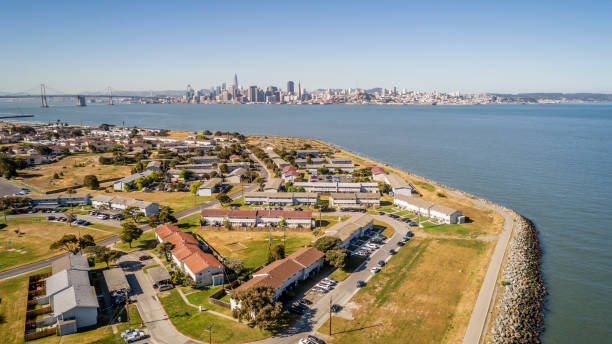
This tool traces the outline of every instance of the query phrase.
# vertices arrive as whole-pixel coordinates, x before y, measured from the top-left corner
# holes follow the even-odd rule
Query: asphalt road
[[[2,197],[12,195],[20,191],[22,187],[19,187],[3,179],[0,179],[0,197]]]
[[[138,342],[148,343],[152,342],[156,344],[194,344],[200,342],[194,341],[177,331],[171,323],[165,311],[157,298],[155,289],[152,287],[152,283],[142,269],[143,263],[138,260],[139,252],[135,252],[124,255],[120,258],[119,265],[123,269],[132,290],[131,295],[131,300],[136,300],[136,304],[142,319],[146,326],[146,332],[150,337]]]

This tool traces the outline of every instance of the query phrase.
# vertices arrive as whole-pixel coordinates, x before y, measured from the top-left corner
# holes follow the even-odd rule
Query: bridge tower
[[[86,100],[85,96],[77,95],[77,106],[86,106]]]
[[[41,107],[44,108],[48,108],[47,98],[46,93],[46,85],[44,84],[40,84],[41,90],[41,103],[42,101]]]
[[[112,98],[112,89],[109,85],[109,87],[107,87],[108,95],[108,105],[112,106],[113,104],[114,106]]]

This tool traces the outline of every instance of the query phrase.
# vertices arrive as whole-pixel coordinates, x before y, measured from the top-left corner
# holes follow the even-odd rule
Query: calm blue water
[[[221,105],[129,105],[76,107],[72,104],[52,104],[52,108],[40,109],[38,103],[0,103],[0,114],[35,114],[38,121],[54,121],[58,119],[72,123],[94,124],[105,123],[135,126],[201,131],[207,129],[237,131],[242,133],[314,137],[339,145],[351,150],[395,165],[515,209],[535,222],[540,230],[545,253],[543,269],[550,294],[544,339],[546,343],[607,343],[612,337],[612,195],[612,104],[576,105],[513,105],[458,107],[337,106]]]

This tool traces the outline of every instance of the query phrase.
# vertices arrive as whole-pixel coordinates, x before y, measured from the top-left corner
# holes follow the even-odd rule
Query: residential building
[[[393,195],[401,195],[410,196],[418,193],[415,187],[411,184],[407,182],[400,176],[396,174],[384,174],[384,182],[389,185],[390,185],[392,189]]]
[[[235,289],[234,292],[238,292],[258,286],[268,286],[274,288],[274,299],[277,300],[284,293],[288,290],[293,290],[302,281],[319,272],[323,265],[324,253],[313,247],[304,247],[284,259],[278,260],[267,265],[261,269],[253,273],[252,278]],[[232,297],[230,300],[231,308],[240,307],[240,303]]]
[[[275,227],[280,225],[280,222],[284,220],[288,227],[307,228],[312,228],[314,225],[314,220],[310,211],[298,211],[280,210],[276,211],[262,210],[242,210],[220,209],[202,209],[201,214],[202,222],[206,225],[223,225],[227,222],[233,226],[242,227]]]
[[[31,199],[31,205],[35,208],[53,208],[61,206],[65,206],[88,205],[90,202],[90,193],[74,193],[72,194],[67,193],[63,194],[31,194],[26,196]]]
[[[378,183],[365,182],[363,183],[345,183],[330,181],[326,182],[295,182],[293,186],[299,187],[303,187],[306,192],[333,193],[365,193],[363,192],[372,193],[379,193]]]
[[[334,225],[325,231],[326,235],[338,238],[342,242],[339,247],[342,248],[346,248],[357,238],[363,236],[365,232],[373,228],[373,219],[371,215],[365,214],[359,214],[350,218],[346,221],[341,222]]]
[[[264,184],[263,191],[267,193],[277,193],[279,190],[282,184],[282,180],[277,178],[271,178]]]
[[[411,197],[401,194],[394,196],[394,205],[401,208],[411,211],[419,215],[431,218],[437,221],[449,224],[463,223],[465,222],[465,218],[460,211],[426,201],[420,198]]]
[[[356,208],[360,208],[380,205],[380,197],[378,194],[370,193],[332,193],[329,198],[329,202],[330,206],[337,207],[341,209]]]
[[[149,170],[155,172],[159,172],[161,169],[161,161],[151,161],[147,164],[146,169],[147,170]]]
[[[225,177],[225,181],[231,184],[239,184],[241,181],[242,176],[243,176],[246,171],[247,170],[243,168],[239,168],[234,170],[229,174]]]
[[[249,192],[244,194],[244,202],[247,204],[264,205],[262,204],[279,205],[312,205],[319,200],[318,194],[305,192]]]
[[[121,211],[129,207],[135,207],[146,216],[150,216],[151,215],[159,212],[159,204],[136,199],[114,196],[110,196],[101,194],[95,196],[91,199],[91,203],[94,208],[101,209],[107,209]]]
[[[166,241],[172,243],[174,247],[170,253],[173,260],[177,267],[194,280],[196,289],[208,285],[220,285],[224,283],[223,265],[211,254],[203,251],[200,242],[190,234],[183,232],[176,226],[165,224],[155,228],[156,238],[158,242],[162,242]]]
[[[211,178],[205,182],[198,188],[197,193],[198,196],[211,196],[216,193],[219,193],[222,189],[221,185],[222,183],[222,179],[220,178]]]

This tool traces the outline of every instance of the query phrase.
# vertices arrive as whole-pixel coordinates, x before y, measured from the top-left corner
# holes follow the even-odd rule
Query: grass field
[[[353,311],[354,321],[334,317],[333,323],[333,343],[352,343],[356,344],[377,342],[392,343],[455,343],[461,341],[487,265],[492,244],[476,240],[448,239],[414,239],[396,254],[383,270],[372,278],[367,285],[352,299],[360,308]],[[327,323],[318,330],[327,335],[328,323]]]
[[[83,153],[67,157],[55,163],[39,165],[27,170],[20,170],[18,180],[38,188],[46,191],[61,188],[81,185],[85,176],[90,174],[96,175],[99,180],[126,176],[130,174],[131,170],[131,166],[102,165],[97,161],[101,155],[110,156],[110,154]],[[54,173],[60,174],[60,179],[53,179]]]
[[[365,261],[365,258],[357,255],[350,255],[347,264],[341,269],[335,269],[329,276],[337,280],[338,281],[342,281],[346,279],[351,273]]]
[[[214,323],[212,339],[214,343],[233,343],[253,341],[265,338],[271,335],[271,333],[255,328],[251,328],[247,325],[223,318],[207,312],[199,312],[195,309],[186,305],[176,290],[172,290],[158,295],[163,305],[169,318],[177,329],[181,332],[197,339],[208,340],[208,333],[202,330]]]
[[[250,231],[218,230],[209,230],[195,229],[192,231],[198,234],[223,255],[242,260],[245,268],[252,269],[263,265],[267,262],[268,232]],[[296,232],[286,231],[286,254],[288,255],[300,248],[309,245],[315,237],[311,232]],[[271,246],[282,244],[283,232],[271,232]],[[246,246],[246,249],[236,250],[233,244],[238,242]]]
[[[202,289],[193,289],[189,287],[184,287],[183,291],[186,295],[187,299],[194,305],[202,305],[206,309],[210,309],[222,313],[229,315],[233,315],[231,310],[208,302],[209,297],[213,294],[221,290],[223,286],[209,286]]]
[[[153,249],[157,245],[157,241],[153,229],[142,234],[140,238],[132,242],[131,249],[127,243],[120,241],[115,244],[116,248],[127,252],[137,250],[146,250]]]
[[[388,238],[392,237],[395,233],[395,229],[393,227],[386,223],[382,221],[376,220],[373,221],[374,229],[377,230],[382,229],[382,230],[381,234]]]
[[[80,226],[70,226],[63,223],[46,221],[41,218],[14,218],[8,220],[8,225],[0,230],[0,270],[8,269],[50,257],[61,253],[64,251],[56,250],[50,250],[49,245],[63,236],[67,234],[81,235],[88,234],[92,235],[96,241],[106,238],[115,233],[102,230],[96,230],[92,228]],[[19,231],[19,235],[15,233],[15,229]]]

